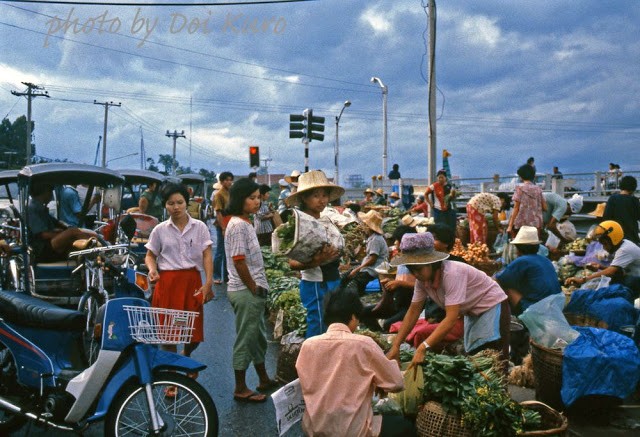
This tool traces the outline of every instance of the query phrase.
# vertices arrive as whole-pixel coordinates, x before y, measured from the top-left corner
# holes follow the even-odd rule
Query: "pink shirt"
[[[371,402],[376,386],[386,391],[399,391],[403,389],[403,378],[397,363],[387,359],[380,347],[369,337],[353,334],[345,324],[335,323],[329,326],[325,334],[309,338],[303,343],[296,365],[306,406],[302,424],[304,433],[309,436],[340,436],[361,437],[378,436],[381,429],[381,416],[374,416]]]
[[[412,302],[424,301],[428,296],[438,305],[443,308],[453,305],[460,305],[460,312],[462,316],[467,314],[478,316],[508,298],[497,282],[481,271],[465,263],[444,260],[442,264],[441,274],[432,282],[416,281]]]
[[[543,212],[542,208],[543,196],[542,188],[532,183],[527,183],[517,186],[514,194],[512,198],[514,202],[519,202],[520,204],[518,215],[514,219],[513,228],[518,229],[525,225],[535,227],[539,229],[543,227]]]
[[[157,262],[158,270],[162,271],[175,270],[183,270],[195,268],[203,272],[203,252],[208,246],[212,245],[208,228],[202,221],[194,219],[189,216],[189,221],[181,232],[170,219],[160,223],[151,232],[148,242],[145,247],[152,252],[157,258]]]

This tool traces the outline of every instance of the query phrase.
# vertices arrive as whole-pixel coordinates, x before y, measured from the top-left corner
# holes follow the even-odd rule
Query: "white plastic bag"
[[[529,330],[531,339],[544,347],[551,348],[560,344],[564,345],[572,343],[579,335],[577,331],[571,328],[562,311],[565,304],[565,297],[563,293],[557,293],[546,298],[530,306],[519,317]]]

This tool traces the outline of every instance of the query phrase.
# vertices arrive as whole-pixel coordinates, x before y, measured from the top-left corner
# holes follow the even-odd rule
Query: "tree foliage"
[[[26,133],[27,121],[26,116],[22,115],[11,122],[8,118],[4,118],[0,124],[0,161],[4,161],[3,168],[21,168],[26,161]],[[35,154],[35,145],[32,143],[31,148],[32,154]],[[35,128],[35,124],[32,120],[31,125],[32,133]]]

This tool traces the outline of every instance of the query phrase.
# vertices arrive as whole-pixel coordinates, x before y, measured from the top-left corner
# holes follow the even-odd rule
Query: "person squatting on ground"
[[[415,429],[412,423],[397,415],[373,415],[371,400],[375,390],[386,392],[396,392],[403,389],[403,377],[397,363],[386,358],[379,346],[369,337],[355,334],[363,307],[357,293],[340,288],[326,294],[324,300],[324,317],[329,326],[327,333],[304,340],[296,363],[296,367],[306,407],[302,422],[303,432],[309,436],[356,436],[360,437],[379,436],[415,436]]]
[[[303,263],[289,258],[289,265],[292,270],[301,271],[300,292],[301,301],[307,312],[307,325],[306,338],[324,333],[327,327],[322,318],[322,303],[324,295],[340,285],[339,261],[339,252],[337,248],[329,245],[325,245],[315,253],[310,261]],[[344,194],[344,189],[328,181],[324,173],[320,170],[303,173],[299,178],[298,190],[287,198],[288,207],[297,207],[303,212],[322,222],[324,226],[335,226],[327,217],[321,217],[321,213],[331,201],[338,199]]]
[[[347,288],[355,290],[359,295],[363,295],[367,284],[371,281],[376,278],[378,274],[375,270],[380,264],[388,260],[388,246],[383,236],[384,232],[381,227],[382,221],[382,216],[376,211],[372,210],[366,213],[358,212],[358,217],[362,222],[365,228],[367,234],[366,247],[366,254],[361,264],[350,272],[347,279]]]
[[[416,278],[413,300],[390,350],[386,355],[391,359],[398,359],[400,347],[417,322],[425,302],[428,297],[445,309],[445,318],[424,342],[418,346],[412,362],[412,366],[423,362],[427,350],[439,347],[446,336],[455,326],[460,316],[464,315],[464,341],[465,351],[470,354],[489,348],[500,350],[503,360],[509,359],[510,312],[507,296],[497,283],[483,272],[467,264],[446,260],[450,255],[435,250],[433,235],[427,233],[405,235],[402,240],[399,254],[391,260],[391,265],[406,265]]]
[[[260,380],[257,391],[266,391],[277,386],[267,373],[265,365],[265,358],[267,347],[267,339],[265,313],[268,287],[262,255],[256,234],[250,221],[250,215],[256,213],[260,206],[259,185],[244,177],[232,185],[230,189],[229,205],[224,214],[230,217],[226,230],[224,241],[229,277],[227,288],[228,297],[235,314],[236,339],[233,348],[233,365],[235,377],[234,399],[241,402],[266,402],[266,395],[250,390],[246,383],[246,371],[252,362]]]
[[[147,250],[145,264],[149,270],[148,277],[151,282],[156,282],[152,298],[152,306],[179,310],[194,311],[199,313],[195,320],[193,337],[190,343],[185,345],[183,354],[189,357],[203,340],[203,305],[214,297],[212,286],[212,273],[213,267],[211,249],[212,242],[209,237],[209,230],[203,222],[192,218],[187,212],[188,192],[186,186],[171,183],[162,189],[161,197],[169,218],[159,224],[153,229],[145,246]],[[162,346],[167,350],[176,351],[176,346]],[[201,279],[202,270],[205,274],[205,284]],[[192,378],[198,375],[192,374]]]

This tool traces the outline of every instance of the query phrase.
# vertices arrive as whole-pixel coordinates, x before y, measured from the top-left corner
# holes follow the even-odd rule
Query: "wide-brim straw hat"
[[[606,207],[606,203],[599,203],[594,211],[588,213],[588,215],[594,216],[595,217],[602,218]]]
[[[395,199],[399,199],[400,197],[398,193],[394,192],[393,192],[388,196],[391,198]]]
[[[407,265],[426,265],[445,260],[449,257],[448,253],[436,251],[434,247],[434,239],[432,234],[428,232],[413,234],[405,234],[402,239],[399,249],[399,253],[390,262],[390,266]]]
[[[384,234],[382,227],[382,222],[383,218],[378,212],[374,210],[370,210],[369,212],[365,213],[359,212],[358,217],[365,225],[375,232],[379,234]]]
[[[285,181],[295,186],[298,186],[299,182],[299,177],[301,176],[301,172],[297,170],[293,170],[295,171],[292,171],[291,175],[287,176],[284,177]],[[293,178],[298,178],[298,180],[294,181]]]
[[[300,204],[300,194],[319,188],[323,188],[328,190],[329,202],[339,198],[344,194],[345,190],[341,187],[330,182],[322,170],[313,170],[315,171],[310,171],[301,175],[298,180],[298,188],[296,192],[287,197],[285,201],[288,206],[294,206]]]
[[[420,221],[408,214],[404,216],[401,219],[402,224],[406,226],[415,227],[420,223]]]
[[[515,238],[510,242],[513,244],[518,244],[529,245],[540,244],[541,242],[538,237],[538,232],[537,228],[530,226],[522,226],[519,230]]]
[[[379,188],[375,190],[375,192],[377,195],[384,196],[384,192],[382,188]]]
[[[363,192],[363,194],[375,194],[375,193],[372,189],[368,188],[366,188]]]

